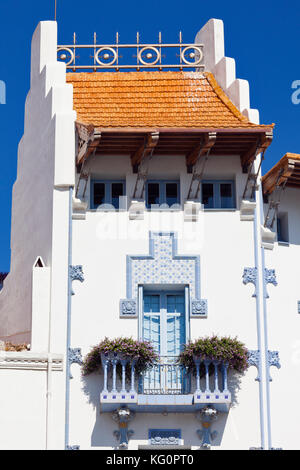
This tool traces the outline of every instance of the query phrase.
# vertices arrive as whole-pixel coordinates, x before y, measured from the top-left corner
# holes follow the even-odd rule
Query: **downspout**
[[[73,187],[69,186],[69,224],[68,247],[68,291],[67,314],[67,319],[66,352],[66,381],[65,404],[65,450],[67,450],[69,446],[69,419],[70,397],[70,368],[69,353],[71,337],[71,310],[72,288],[72,283],[70,273],[70,268],[72,265],[72,207],[73,191]]]
[[[47,374],[47,382],[46,403],[46,450],[49,450],[50,444],[50,418],[51,414],[52,396],[52,355],[50,351],[50,326],[49,329],[49,340],[48,353]]]
[[[259,388],[260,415],[260,423],[261,445],[262,448],[265,448],[265,437],[264,414],[263,388],[262,377],[262,345],[261,322],[260,318],[261,316],[261,310],[260,306],[261,298],[261,292],[259,278],[258,274],[259,272],[259,266],[258,239],[257,230],[258,226],[258,221],[257,206],[254,213],[254,249],[255,267],[257,271],[256,290],[256,309],[257,331],[257,343],[259,354],[258,372]],[[256,197],[257,199],[257,192]]]
[[[266,395],[267,418],[268,436],[268,445],[269,451],[272,447],[271,428],[270,398],[270,382],[268,350],[268,337],[267,314],[267,294],[265,272],[265,249],[261,244],[262,271],[263,281],[263,311],[264,333],[264,339],[265,347],[264,349],[265,359]],[[260,189],[260,221],[262,225],[264,223],[263,210],[263,203],[262,192]]]

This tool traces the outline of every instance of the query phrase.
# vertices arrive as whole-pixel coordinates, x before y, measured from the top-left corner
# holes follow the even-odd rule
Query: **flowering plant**
[[[113,339],[105,338],[98,345],[94,346],[84,359],[82,370],[84,376],[88,375],[101,369],[101,364],[103,355],[115,355],[128,360],[127,369],[131,361],[135,361],[135,370],[137,373],[141,373],[152,366],[158,359],[158,355],[155,351],[151,343],[146,341],[139,341],[129,337],[120,337]]]
[[[194,357],[199,357],[203,360],[214,360],[228,363],[228,368],[241,373],[245,371],[248,367],[248,351],[244,344],[235,338],[225,337],[219,337],[215,335],[214,336],[201,338],[198,339],[185,345],[184,348],[179,357],[178,362],[189,369],[190,371],[195,372],[195,368]]]

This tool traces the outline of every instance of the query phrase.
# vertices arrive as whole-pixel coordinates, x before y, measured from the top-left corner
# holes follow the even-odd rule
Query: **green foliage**
[[[195,356],[200,357],[202,361],[206,359],[219,361],[221,363],[228,363],[228,368],[241,373],[245,371],[248,367],[248,351],[244,344],[235,338],[225,337],[219,337],[215,335],[214,336],[201,338],[198,339],[185,345],[184,349],[179,357],[178,362],[189,369],[189,371],[195,372],[195,366],[193,358]]]
[[[132,337],[120,337],[113,339],[105,338],[98,345],[94,346],[84,359],[82,370],[83,375],[86,376],[94,372],[101,370],[101,357],[102,355],[122,357],[128,360],[127,371],[128,373],[130,362],[135,361],[135,369],[136,373],[140,373],[151,367],[158,360],[158,356],[150,342],[134,340]],[[118,371],[120,371],[120,363],[118,366]]]

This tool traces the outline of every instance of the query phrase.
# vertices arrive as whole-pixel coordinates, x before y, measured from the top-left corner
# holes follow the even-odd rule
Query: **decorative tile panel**
[[[200,298],[200,256],[186,256],[177,254],[177,240],[175,232],[149,232],[149,255],[135,256],[127,255],[127,299],[120,300],[120,317],[129,317],[137,314],[136,301],[138,294],[138,286],[148,284],[175,284],[188,285],[190,290],[190,296],[192,300],[191,316],[205,316],[207,313],[207,301]]]
[[[149,444],[152,445],[180,445],[181,436],[181,432],[180,429],[150,429],[149,432]]]

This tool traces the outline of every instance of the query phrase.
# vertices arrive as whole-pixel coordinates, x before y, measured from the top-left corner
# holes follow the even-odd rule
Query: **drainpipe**
[[[69,187],[69,225],[68,248],[68,292],[67,315],[67,327],[66,350],[66,383],[65,406],[65,449],[67,450],[69,446],[69,419],[70,397],[70,369],[69,352],[71,337],[71,310],[72,288],[72,283],[70,273],[70,268],[72,265],[72,207],[73,191],[73,187]]]
[[[50,326],[49,329],[49,342],[48,353],[47,374],[47,382],[46,403],[46,450],[49,450],[50,444],[50,418],[51,414],[52,396],[52,355],[50,351]]]
[[[256,306],[257,328],[257,339],[259,354],[258,374],[259,386],[260,416],[261,448],[266,450],[271,447],[270,407],[269,396],[269,381],[268,358],[268,347],[266,307],[266,292],[265,269],[265,258],[261,240],[261,226],[263,222],[263,203],[261,186],[261,182],[256,189],[255,193],[256,199],[256,206],[254,218],[254,244],[255,266],[257,271],[256,288]],[[261,173],[258,162],[255,162],[256,169],[259,173],[258,178],[261,179]]]
[[[265,346],[264,350],[265,360],[265,376],[266,400],[267,416],[268,438],[268,447],[269,451],[272,447],[271,430],[271,423],[270,400],[270,377],[269,368],[268,345],[268,337],[267,314],[267,294],[265,272],[265,248],[261,245],[261,253],[262,265],[261,265],[263,280],[263,311],[264,333],[264,340]],[[263,224],[264,222],[263,203],[262,192],[260,189],[260,223]]]
[[[257,231],[259,226],[258,221],[257,207],[256,206],[254,216],[254,247],[255,267],[257,271],[256,288],[256,309],[257,331],[257,345],[259,353],[258,375],[259,385],[259,392],[260,414],[260,423],[261,445],[262,448],[265,448],[265,436],[264,413],[263,386],[262,379],[262,344],[261,321],[261,291],[259,279],[259,256],[258,239],[258,235]]]

